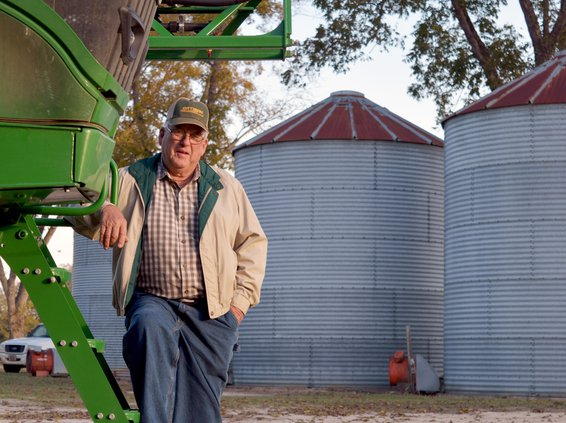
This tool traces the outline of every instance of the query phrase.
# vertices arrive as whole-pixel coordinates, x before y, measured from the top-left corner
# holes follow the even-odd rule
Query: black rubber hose
[[[197,32],[201,30],[206,27],[209,23],[186,23],[186,22],[183,24],[184,28],[183,28],[185,32]],[[162,25],[170,32],[175,33],[179,31],[180,30],[180,26],[179,22],[173,21]]]

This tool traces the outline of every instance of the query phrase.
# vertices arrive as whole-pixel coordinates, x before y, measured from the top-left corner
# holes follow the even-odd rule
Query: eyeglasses
[[[190,144],[199,144],[206,140],[207,132],[201,129],[186,130],[179,128],[174,128],[172,129],[166,126],[165,127],[171,134],[172,138],[179,141],[185,139],[188,135]]]

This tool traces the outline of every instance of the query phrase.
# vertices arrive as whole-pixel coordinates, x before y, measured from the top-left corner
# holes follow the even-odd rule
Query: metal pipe
[[[111,158],[110,163],[111,183],[110,197],[110,201],[115,205],[117,205],[118,197],[118,183],[119,185],[118,168],[116,162],[112,159]]]
[[[416,383],[415,378],[415,363],[412,351],[412,338],[411,329],[410,325],[406,325],[406,336],[407,352],[409,368],[409,381],[408,379],[409,387],[409,393],[415,393],[415,387]]]
[[[65,219],[47,218],[34,218],[34,220],[37,226],[47,226],[68,227],[73,225]]]
[[[85,207],[69,207],[47,206],[34,206],[24,207],[20,210],[22,214],[38,214],[49,215],[72,216],[80,216],[94,213],[94,212],[98,211],[106,199],[108,192],[108,183],[106,180],[100,192],[100,195],[97,201]]]
[[[20,211],[24,214],[40,214],[64,216],[82,216],[98,211],[106,199],[108,192],[108,181],[106,180],[103,185],[97,201],[86,207],[68,207],[46,206],[33,206],[23,207]],[[110,190],[110,200],[113,204],[117,204],[118,200],[118,167],[113,159],[110,159],[110,173],[111,177]],[[64,226],[62,223],[56,226]],[[47,223],[45,220],[43,223]]]

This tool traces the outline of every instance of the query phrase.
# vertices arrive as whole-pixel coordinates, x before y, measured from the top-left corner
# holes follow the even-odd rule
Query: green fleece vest
[[[216,203],[218,198],[218,193],[223,187],[220,181],[220,176],[207,164],[202,159],[199,163],[201,175],[198,181],[199,229],[199,237],[202,236],[205,226]],[[153,187],[157,179],[157,168],[158,164],[161,159],[161,152],[151,157],[139,161],[135,163],[128,168],[129,173],[133,176],[140,190],[145,205],[146,215],[148,210],[152,195]],[[143,237],[143,232],[137,247],[126,297],[126,305],[128,304],[133,294],[137,277],[141,253]]]

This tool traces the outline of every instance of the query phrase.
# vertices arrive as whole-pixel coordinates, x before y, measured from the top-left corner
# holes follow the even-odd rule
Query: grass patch
[[[17,399],[45,406],[70,407],[83,407],[82,402],[70,378],[68,377],[32,377],[30,373],[21,372],[19,373],[0,373],[0,398],[4,399]]]
[[[360,414],[398,415],[428,413],[452,413],[465,414],[486,411],[493,411],[566,412],[566,399],[513,397],[509,396],[465,396],[444,394],[431,396],[406,394],[391,392],[367,392],[358,390],[338,389],[278,388],[270,388],[228,387],[222,401],[223,413],[246,421],[246,416],[252,417],[259,410],[266,415],[274,417],[293,414],[311,416],[346,416]],[[26,373],[10,374],[0,372],[0,403],[6,404],[10,399],[23,401],[26,403],[45,408],[47,413],[55,413],[50,418],[56,418],[57,408],[77,408],[77,413],[84,416],[86,410],[70,378],[66,377],[56,377],[36,378]],[[122,388],[131,404],[134,404],[128,381],[121,381]],[[19,419],[25,416],[18,412]]]
[[[47,407],[78,408],[84,408],[84,405],[75,386],[69,376],[51,377],[32,377],[30,374],[23,371],[19,373],[6,373],[0,372],[0,399],[15,399]],[[130,404],[135,404],[129,381],[120,381],[121,388]]]
[[[483,411],[495,411],[566,412],[566,399],[511,397],[462,396],[442,394],[436,395],[414,395],[391,392],[367,392],[351,390],[297,389],[290,388],[285,390],[275,388],[270,396],[270,388],[263,388],[264,396],[252,395],[246,396],[245,393],[236,396],[226,395],[223,399],[223,407],[226,412],[234,413],[235,410],[250,411],[259,409],[268,411],[271,416],[290,414],[295,414],[311,416],[345,416],[359,414],[375,413],[385,415],[397,414],[444,413],[464,414]]]

